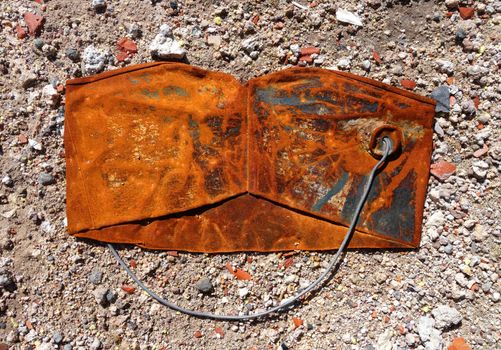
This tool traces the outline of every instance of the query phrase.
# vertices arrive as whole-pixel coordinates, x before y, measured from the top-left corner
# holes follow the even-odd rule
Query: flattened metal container
[[[434,101],[372,80],[341,72],[312,68],[292,68],[254,79],[243,85],[230,75],[174,63],[149,63],[67,82],[65,141],[67,168],[67,212],[69,234],[109,242],[133,243],[147,248],[204,252],[307,250],[335,249],[342,239],[370,170],[377,163],[379,139],[387,134],[395,141],[395,153],[392,160],[378,176],[350,244],[358,248],[413,247],[419,246],[423,208],[431,156]]]

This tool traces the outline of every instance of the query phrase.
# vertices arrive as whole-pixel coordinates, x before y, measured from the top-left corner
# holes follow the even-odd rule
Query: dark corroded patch
[[[221,168],[217,168],[210,171],[208,171],[205,177],[205,188],[207,192],[210,196],[214,197],[223,193],[224,193],[226,185],[226,181],[224,177],[223,171]]]
[[[267,88],[255,90],[257,102],[263,102],[270,105],[276,105],[293,107],[306,114],[327,114],[335,112],[325,105],[318,102],[320,99],[312,96],[308,90],[302,90],[298,89],[293,92],[288,92],[284,90],[279,90],[273,87],[267,87]],[[259,111],[254,106],[255,111],[259,116]]]
[[[328,203],[328,202],[331,198],[342,190],[346,184],[348,180],[349,176],[347,172],[343,171],[341,175],[337,181],[327,193],[321,198],[312,206],[312,210],[316,212],[320,211],[324,205]]]
[[[378,110],[379,104],[379,103],[375,101],[371,102],[371,101],[367,99],[354,96],[347,96],[346,101],[347,105],[352,106],[354,106],[357,111],[361,113],[369,112],[370,113],[374,113]]]
[[[392,198],[391,205],[372,214],[371,219],[368,223],[369,229],[373,230],[377,232],[381,232],[391,237],[401,239],[407,242],[412,242],[415,228],[415,191],[416,173],[411,170],[394,191]]]

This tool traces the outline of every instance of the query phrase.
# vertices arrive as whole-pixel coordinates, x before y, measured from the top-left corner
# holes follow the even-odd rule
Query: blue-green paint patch
[[[155,90],[152,90],[145,88],[141,90],[142,95],[146,96],[147,98],[154,99],[159,99],[159,92]]]
[[[312,210],[316,212],[320,211],[322,208],[331,198],[342,190],[346,184],[348,180],[349,176],[347,172],[343,171],[343,172],[338,180],[334,185],[326,194],[326,195],[319,200],[312,206]]]
[[[139,78],[147,83],[150,83],[151,81],[150,74],[148,73],[143,73],[137,77],[139,77]]]
[[[370,229],[387,236],[403,240],[407,242],[412,242],[415,229],[415,191],[416,173],[411,170],[407,175],[393,192],[391,204],[387,207],[383,208],[372,214],[368,224]]]
[[[170,95],[174,94],[176,95],[185,97],[189,95],[188,94],[186,90],[180,87],[171,85],[163,88],[163,94],[166,95]]]
[[[136,85],[140,83],[140,81],[136,79],[129,77],[128,76],[128,80],[133,84]]]

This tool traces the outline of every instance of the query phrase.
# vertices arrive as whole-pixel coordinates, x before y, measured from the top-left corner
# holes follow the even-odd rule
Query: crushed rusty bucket
[[[424,202],[428,178],[432,141],[433,100],[368,79],[347,73],[314,68],[292,68],[253,79],[244,85],[228,74],[208,71],[184,64],[159,62],[133,66],[67,82],[65,141],[67,168],[67,213],[69,234],[106,242],[132,243],[146,248],[203,252],[325,250],[337,248],[342,240],[370,171],[380,155],[379,142],[384,135],[390,137],[394,144],[393,157],[377,177],[350,243],[350,248],[411,248],[419,245]]]

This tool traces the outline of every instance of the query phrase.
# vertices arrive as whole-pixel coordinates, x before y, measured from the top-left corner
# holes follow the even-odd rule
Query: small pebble
[[[207,278],[203,278],[197,282],[196,287],[199,291],[205,294],[207,294],[211,293],[214,289],[214,287],[211,281]]]

